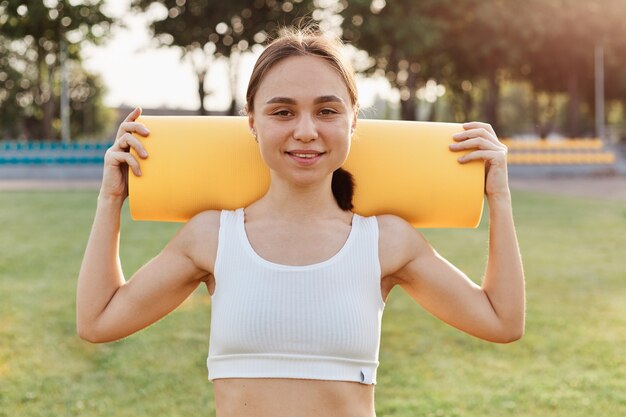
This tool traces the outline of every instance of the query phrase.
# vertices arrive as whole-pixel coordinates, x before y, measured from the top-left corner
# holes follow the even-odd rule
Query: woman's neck
[[[252,205],[262,207],[268,211],[278,215],[285,220],[301,221],[302,219],[325,218],[339,214],[342,212],[335,199],[331,189],[332,175],[326,179],[317,183],[306,185],[297,185],[278,178],[272,179],[268,192],[258,202]]]

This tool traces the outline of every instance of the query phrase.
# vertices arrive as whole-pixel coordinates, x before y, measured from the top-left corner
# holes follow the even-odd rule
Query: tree
[[[29,39],[22,41],[9,41],[0,35],[0,138],[32,138],[41,137],[36,133],[41,131],[41,110],[36,101],[38,73],[35,54],[28,43]],[[70,117],[71,137],[77,137],[104,133],[108,127],[109,115],[102,102],[105,89],[99,77],[85,71],[79,61],[71,61],[70,66],[69,95],[72,112]],[[60,80],[55,76],[50,87],[51,97],[55,100],[60,96]],[[54,106],[53,120],[58,120],[60,116],[60,106]],[[51,136],[44,136],[49,139],[55,137],[58,130],[58,126]]]
[[[454,4],[456,12],[448,22],[440,47],[443,54],[452,67],[449,72],[461,86],[476,85],[484,81],[486,85],[484,97],[484,118],[493,126],[496,131],[500,131],[498,113],[500,97],[500,85],[504,76],[515,76],[523,66],[524,49],[533,41],[535,26],[532,19],[536,11],[514,0],[501,0],[494,2],[483,2],[479,0],[465,0]],[[470,89],[459,89],[457,84],[455,90],[464,94]]]
[[[111,123],[114,122],[117,115],[114,109],[108,109],[103,105],[103,100],[106,89],[99,76],[89,73],[80,64],[75,62],[70,67],[70,74],[69,89],[71,113],[70,123],[71,135],[74,138],[87,137],[102,137],[109,132]],[[60,118],[60,108],[55,115]],[[56,89],[60,87],[57,82]]]
[[[26,56],[22,66],[24,71],[33,71],[36,75],[34,79],[27,78],[19,83],[20,87],[30,83],[29,89],[32,96],[32,103],[26,103],[27,97],[23,104],[32,104],[32,117],[39,122],[39,126],[33,126],[31,133],[34,138],[52,138],[56,97],[53,92],[53,85],[59,70],[59,54],[63,42],[66,46],[69,60],[80,61],[80,44],[86,40],[97,44],[105,38],[112,20],[101,11],[105,0],[95,0],[86,4],[75,5],[69,0],[54,0],[27,2],[16,0],[1,0],[0,5],[0,32],[3,36],[5,45],[9,42],[9,48],[23,51]],[[15,57],[9,59],[9,65],[19,64]]]
[[[541,113],[555,115],[554,99],[557,94],[568,93],[566,134],[572,138],[580,135],[579,120],[581,93],[587,91],[593,92],[594,76],[593,56],[595,44],[595,35],[599,34],[599,15],[586,7],[592,3],[573,2],[568,0],[554,0],[549,2],[533,1],[536,40],[525,49],[525,59],[527,66],[525,77],[532,83],[535,96],[542,94],[547,95],[547,107],[544,111],[536,110],[534,112],[540,136],[545,137],[555,125],[554,117],[549,117],[541,124]],[[536,98],[533,106],[538,106]]]
[[[626,30],[623,22],[626,17],[626,11],[621,0],[586,1],[570,0],[529,0],[527,6],[529,10],[523,20],[528,23],[528,33],[522,53],[522,72],[517,76],[532,83],[534,94],[546,98],[547,108],[534,111],[536,124],[542,137],[548,134],[556,123],[553,117],[543,117],[544,123],[540,120],[543,113],[555,115],[556,111],[554,102],[557,96],[565,95],[567,99],[564,133],[571,137],[578,137],[585,132],[581,110],[587,109],[587,130],[591,129],[595,104],[594,89],[595,85],[594,60],[594,50],[597,45],[604,45],[606,54],[606,85],[607,99],[624,97],[623,67],[626,63],[623,55]]]
[[[28,54],[18,54],[12,47],[11,41],[0,34],[0,137],[18,137],[23,130],[23,108],[31,104],[32,100],[27,96],[31,86],[30,80],[26,77],[29,69],[34,67],[28,65]]]
[[[416,120],[416,91],[430,78],[438,78],[444,66],[438,46],[441,41],[444,30],[454,11],[451,0],[426,0],[413,2],[374,0],[341,0],[338,11],[343,18],[342,26],[344,39],[355,46],[366,51],[373,59],[372,65],[364,71],[369,74],[377,72],[383,73],[393,87],[399,90],[401,101],[401,118],[405,120]]]
[[[290,1],[274,0],[232,0],[228,1],[216,0],[133,0],[132,5],[136,10],[145,11],[151,8],[160,8],[164,13],[164,19],[152,21],[150,27],[159,45],[180,47],[184,57],[190,59],[195,70],[198,81],[198,91],[200,102],[199,114],[206,114],[204,99],[206,95],[204,83],[214,59],[223,58],[229,59],[231,98],[230,114],[236,114],[237,59],[240,55],[256,44],[262,44],[281,25],[288,25],[314,12],[313,0],[294,0]]]

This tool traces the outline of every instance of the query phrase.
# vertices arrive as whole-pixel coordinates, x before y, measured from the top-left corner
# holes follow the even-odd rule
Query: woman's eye
[[[273,115],[280,116],[289,116],[290,114],[291,113],[287,110],[281,110],[274,112]]]

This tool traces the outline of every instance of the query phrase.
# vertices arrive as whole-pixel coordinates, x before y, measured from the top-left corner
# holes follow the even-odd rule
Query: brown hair
[[[277,39],[271,42],[262,53],[255,64],[248,86],[246,94],[246,112],[251,113],[254,109],[254,98],[265,75],[273,66],[284,59],[295,56],[311,56],[325,59],[341,76],[347,88],[353,108],[358,110],[358,94],[352,66],[343,56],[341,52],[342,43],[339,39],[327,37],[311,28],[298,29],[294,28],[282,28]],[[354,180],[351,174],[345,170],[340,168],[334,171],[331,186],[334,197],[342,210],[349,210],[353,208],[352,200],[354,192]]]

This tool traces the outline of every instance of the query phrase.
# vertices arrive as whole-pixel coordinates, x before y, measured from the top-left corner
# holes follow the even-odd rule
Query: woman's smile
[[[325,152],[314,151],[300,150],[289,151],[285,152],[288,156],[298,164],[304,166],[309,166],[314,164],[321,159]]]

